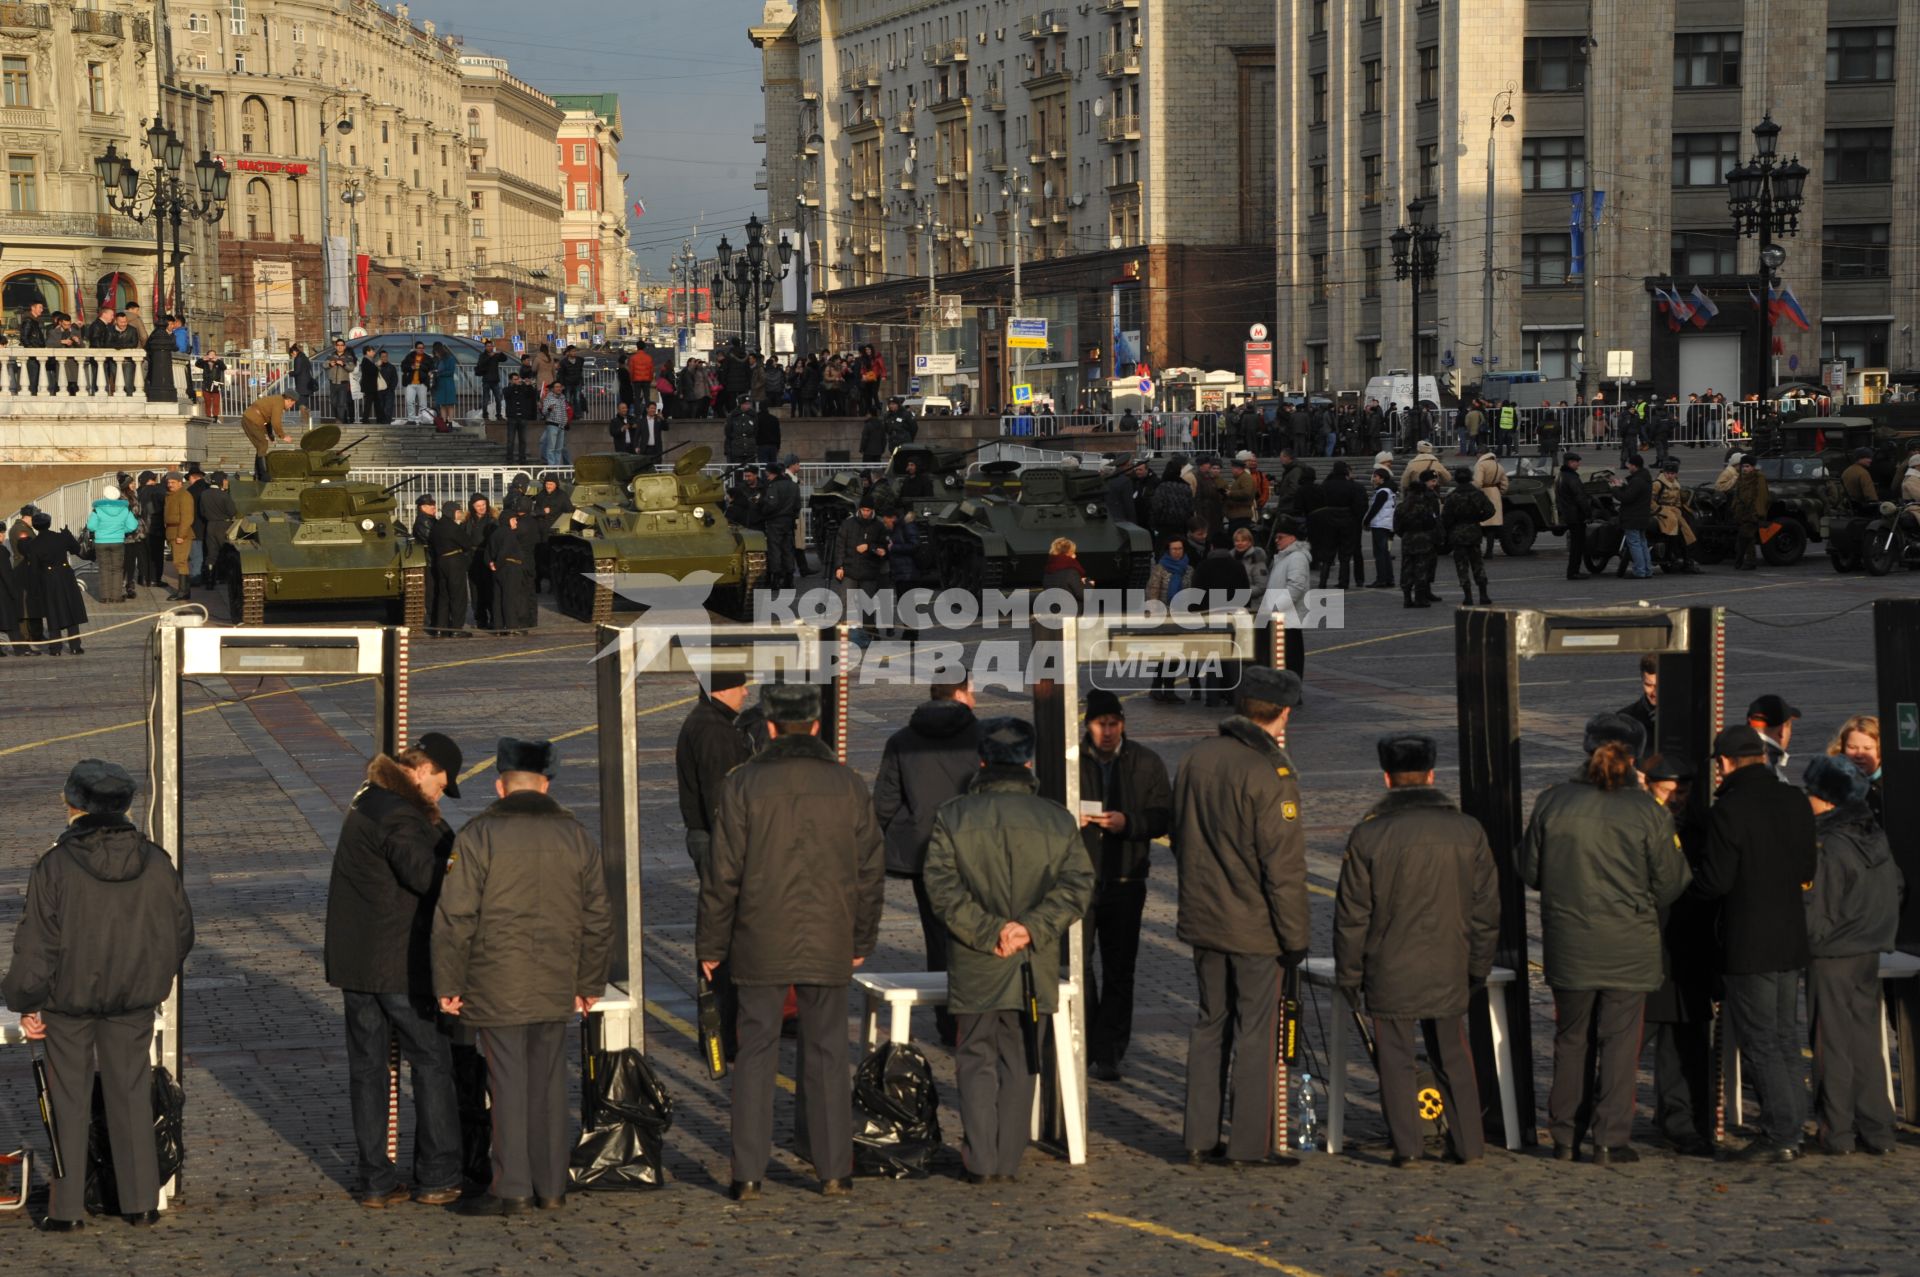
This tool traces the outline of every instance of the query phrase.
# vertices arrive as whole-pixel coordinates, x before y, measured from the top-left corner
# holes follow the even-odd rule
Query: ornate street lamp
[[[791,268],[792,244],[783,238],[775,243],[778,270],[768,260],[764,226],[755,214],[745,226],[746,248],[737,252],[724,236],[715,249],[719,279],[733,284],[741,317],[741,338],[750,353],[758,353],[760,321],[770,307],[772,288],[786,278]]]
[[[187,148],[172,128],[155,118],[143,136],[155,166],[143,175],[129,157],[120,155],[113,143],[93,163],[110,207],[140,224],[151,218],[156,226],[157,267],[163,272],[168,259],[165,231],[172,226],[173,305],[177,310],[185,300],[181,278],[183,221],[190,219],[216,225],[224,215],[232,176],[205,148],[192,166],[191,182],[181,175]]]
[[[1773,291],[1780,283],[1780,270],[1788,256],[1783,248],[1773,242],[1775,234],[1796,237],[1809,170],[1794,157],[1782,163],[1778,157],[1778,140],[1782,130],[1769,113],[1751,130],[1754,140],[1755,156],[1725,173],[1729,211],[1736,236],[1758,239],[1760,269],[1757,279],[1761,304],[1758,314],[1759,358],[1755,368],[1763,367],[1770,354],[1771,302]]]
[[[1410,396],[1416,411],[1420,402],[1420,356],[1421,294],[1436,278],[1442,233],[1426,222],[1427,202],[1422,199],[1416,199],[1407,205],[1408,223],[1397,228],[1390,237],[1396,278],[1411,283],[1411,319],[1409,371],[1411,379]]]

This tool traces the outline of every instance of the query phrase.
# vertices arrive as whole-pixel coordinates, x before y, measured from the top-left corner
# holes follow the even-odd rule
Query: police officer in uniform
[[[1337,983],[1356,1004],[1362,991],[1374,1026],[1383,1109],[1394,1148],[1394,1168],[1420,1165],[1423,1136],[1416,1107],[1415,1029],[1422,1030],[1445,1110],[1457,1117],[1448,1124],[1455,1157],[1463,1163],[1477,1161],[1485,1151],[1467,1026],[1470,990],[1483,986],[1494,961],[1500,915],[1495,863],[1483,828],[1433,785],[1437,746],[1429,736],[1382,736],[1376,749],[1388,791],[1349,836],[1337,892],[1334,949]]]
[[[846,991],[852,973],[875,948],[884,898],[884,848],[867,786],[819,737],[820,688],[804,684],[769,684],[762,688],[761,705],[774,733],[770,742],[723,781],[713,832],[710,869],[701,885],[695,949],[704,975],[730,960],[738,994],[738,1049],[732,1073],[732,1198],[756,1198],[771,1153],[774,1079],[786,989],[794,985],[798,1014],[798,1099],[805,1109],[805,1143],[824,1196],[847,1195],[852,1189],[852,1134]]]
[[[1473,482],[1473,473],[1463,466],[1454,470],[1455,487],[1446,495],[1441,514],[1442,535],[1449,546],[1463,594],[1462,606],[1471,606],[1474,601],[1474,587],[1478,587],[1480,605],[1489,604],[1484,557],[1484,536],[1483,521],[1498,514],[1490,498]]]
[[[141,835],[126,817],[136,790],[130,774],[117,764],[87,758],[72,768],[63,789],[68,825],[31,871],[9,967],[0,985],[7,1007],[22,1014],[21,1027],[28,1039],[44,1040],[52,1117],[59,1133],[64,1175],[51,1180],[44,1231],[67,1232],[83,1228],[91,1108],[97,1067],[120,1207],[129,1223],[146,1226],[158,1221],[159,1172],[153,1130],[153,1081],[149,1058],[157,1006],[164,1002],[194,941],[193,918],[179,875],[165,851]]]
[[[438,519],[437,500],[430,495],[423,494],[416,499],[416,515],[409,532],[413,543],[428,554],[427,570],[424,574],[424,589],[425,611],[429,627],[433,625],[435,617],[436,577],[431,548],[433,531]],[[429,628],[427,632],[432,635],[433,630]]]
[[[686,833],[687,850],[700,882],[705,883],[710,859],[713,824],[719,807],[721,786],[727,775],[752,755],[754,745],[741,720],[747,694],[746,676],[734,671],[712,671],[695,705],[683,722],[676,742],[675,765],[679,806]],[[735,1011],[734,989],[728,964],[719,965],[709,982],[721,1005],[723,1035],[727,1039],[726,1055],[730,1060],[734,1053],[732,1040]]]
[[[1305,849],[1298,783],[1282,740],[1291,711],[1301,700],[1301,680],[1289,671],[1250,666],[1242,673],[1238,713],[1221,722],[1218,735],[1195,746],[1181,763],[1174,785],[1171,842],[1179,874],[1178,938],[1193,947],[1200,1005],[1189,1043],[1184,1141],[1190,1165],[1199,1166],[1210,1152],[1242,1165],[1269,1162],[1272,1149],[1277,1005],[1281,970],[1305,960],[1309,942]],[[1230,1134],[1222,1147],[1220,1133],[1229,1080],[1233,1101]],[[1230,1021],[1234,1046],[1230,1080],[1223,1067]]]
[[[492,572],[496,628],[501,634],[525,634],[537,624],[537,606],[534,589],[533,565],[527,552],[521,526],[527,515],[509,508],[489,533],[484,551]]]
[[[456,837],[433,923],[431,949],[434,984],[441,1010],[475,1027],[487,1063],[492,1120],[492,1180],[488,1193],[463,1202],[462,1214],[496,1216],[564,1206],[572,1139],[566,1101],[566,1035],[572,1016],[589,1012],[605,991],[611,950],[612,922],[601,850],[582,825],[548,793],[557,758],[552,742],[500,738],[496,753],[496,801],[469,822]]]
[[[1427,608],[1435,601],[1432,589],[1441,525],[1441,509],[1438,485],[1442,467],[1436,466],[1422,471],[1395,510],[1395,534],[1401,538],[1401,581],[1405,608]]]
[[[796,454],[788,453],[782,457],[779,468],[766,486],[762,502],[762,524],[767,542],[766,580],[768,587],[776,590],[793,588],[796,584],[795,533],[801,507],[799,486],[797,480],[799,460]]]

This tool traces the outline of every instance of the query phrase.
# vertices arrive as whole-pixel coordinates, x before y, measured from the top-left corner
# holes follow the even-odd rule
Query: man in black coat
[[[859,442],[859,448],[862,460],[868,463],[876,463],[883,459],[887,450],[888,433],[886,421],[877,413],[868,417],[862,426]]]
[[[523,463],[527,460],[526,431],[528,423],[539,418],[539,396],[537,388],[516,370],[511,376],[504,395],[503,403],[509,464]]]
[[[1328,588],[1330,575],[1336,560],[1339,568],[1338,588],[1347,589],[1354,578],[1364,583],[1364,564],[1360,555],[1361,529],[1369,501],[1365,489],[1352,479],[1350,468],[1344,460],[1333,463],[1328,479],[1319,485],[1321,506],[1315,514],[1327,524],[1332,553],[1321,560],[1318,585],[1323,590]]]
[[[465,510],[456,504],[451,514],[434,520],[429,542],[434,608],[429,634],[441,636],[472,637],[466,628],[469,603],[469,562],[474,548],[473,527],[465,518]]]
[[[1640,453],[1633,453],[1626,458],[1627,478],[1617,482],[1619,517],[1623,533],[1621,553],[1620,575],[1632,574],[1636,579],[1644,579],[1652,575],[1648,534],[1654,525],[1653,506],[1653,482]]]
[[[1172,793],[1166,764],[1155,752],[1126,738],[1124,709],[1119,697],[1104,688],[1088,693],[1080,755],[1081,831],[1096,877],[1095,898],[1085,930],[1088,1051],[1091,1071],[1098,1079],[1115,1083],[1121,1079],[1120,1065],[1130,1042],[1134,997],[1134,981],[1153,842],[1167,834],[1171,826]],[[1100,812],[1087,815],[1084,804],[1098,804]]]
[[[1587,525],[1592,516],[1593,501],[1578,473],[1583,460],[1578,453],[1568,452],[1564,458],[1556,479],[1555,498],[1559,520],[1565,526],[1568,550],[1567,580],[1579,580],[1587,578],[1585,567]]]
[[[1718,905],[1688,891],[1662,911],[1661,929],[1665,980],[1645,999],[1644,1020],[1654,1044],[1654,1118],[1656,1127],[1675,1151],[1690,1156],[1711,1156],[1714,1151],[1714,1104],[1711,1037],[1715,1002],[1719,1000]],[[1683,855],[1696,875],[1704,850],[1706,820],[1689,815],[1695,809],[1688,799],[1694,772],[1684,760],[1657,755],[1640,761],[1648,792],[1672,814]],[[1646,739],[1654,739],[1650,716]]]
[[[458,799],[462,753],[449,737],[430,732],[395,757],[376,754],[341,826],[329,883],[324,952],[327,984],[343,990],[350,1103],[358,1152],[356,1198],[362,1206],[378,1209],[409,1200],[444,1206],[460,1196],[462,1144],[449,1038],[438,1029],[431,969],[431,926],[453,833],[437,806],[442,795]],[[390,1048],[395,1040],[412,1070],[416,1116],[413,1190],[402,1183],[387,1150]]]
[[[224,471],[214,471],[195,493],[199,513],[204,523],[203,584],[208,588],[214,588],[220,550],[227,544],[229,531],[238,514],[230,492],[230,476]]]
[[[496,522],[487,537],[484,550],[491,576],[495,628],[499,633],[524,635],[538,623],[532,563],[520,532],[520,524],[526,516],[510,510]]]
[[[765,486],[760,509],[761,524],[767,543],[766,586],[776,590],[795,588],[798,573],[796,561],[796,528],[801,509],[800,489],[797,480],[800,462],[796,454],[787,453]]]
[[[1358,1008],[1361,994],[1374,1025],[1382,1105],[1394,1148],[1393,1167],[1410,1167],[1421,1162],[1423,1133],[1416,1106],[1415,1029],[1421,1028],[1446,1112],[1460,1116],[1448,1124],[1455,1157],[1464,1164],[1480,1159],[1485,1148],[1466,1018],[1472,990],[1483,986],[1492,967],[1499,933],[1500,909],[1495,864],[1484,829],[1434,786],[1437,746],[1431,737],[1394,735],[1380,738],[1376,749],[1388,792],[1350,833],[1337,891],[1334,948],[1337,983]]]
[[[1723,899],[1722,928],[1727,1010],[1762,1109],[1762,1136],[1736,1155],[1741,1159],[1786,1162],[1799,1158],[1805,1096],[1799,1053],[1805,1039],[1798,1022],[1799,975],[1810,959],[1803,885],[1815,878],[1817,841],[1813,814],[1804,796],[1767,769],[1765,744],[1753,728],[1743,725],[1721,731],[1712,748],[1721,782],[1709,819],[1706,849],[1693,888],[1704,899]]]
[[[494,584],[487,547],[496,523],[496,517],[489,498],[479,493],[473,493],[468,504],[466,529],[471,555],[469,563],[469,580],[475,629],[495,630]]]
[[[675,751],[675,768],[680,812],[686,831],[687,852],[703,884],[709,868],[713,824],[719,808],[721,784],[731,771],[752,756],[753,743],[741,716],[747,694],[745,675],[737,672],[713,671],[679,731]],[[717,966],[708,982],[720,1003],[725,1058],[734,1059],[734,1023],[738,1001],[726,963]]]
[[[914,710],[907,725],[888,737],[874,784],[874,808],[884,836],[887,874],[910,880],[922,928],[927,972],[947,971],[949,935],[926,892],[923,871],[937,809],[943,803],[962,794],[978,769],[978,727],[973,686],[964,681],[932,685],[929,700]],[[951,1047],[955,1040],[955,1021],[944,1005],[935,1008],[936,1025],[941,1041]]]
[[[0,982],[6,1006],[20,1013],[24,1036],[45,1042],[50,1100],[65,1175],[52,1179],[44,1231],[68,1232],[84,1227],[88,1153],[96,1065],[120,1208],[130,1223],[153,1224],[158,1218],[159,1171],[154,1137],[153,1074],[149,1062],[156,1008],[166,1000],[195,939],[192,915],[178,872],[164,850],[144,837],[126,817],[136,791],[132,777],[119,765],[87,758],[73,768],[62,789],[69,824],[33,866],[7,972]]]
[[[364,348],[356,369],[361,392],[360,411],[360,422],[365,423],[385,420],[380,417],[381,381],[381,370],[371,346]]]
[[[541,480],[540,490],[534,497],[534,519],[536,590],[551,577],[551,571],[549,538],[553,535],[556,522],[564,515],[571,513],[574,507],[569,494],[561,489],[557,477],[547,476]]]
[[[428,553],[427,569],[424,575],[424,610],[428,625],[425,633],[434,634],[435,612],[438,583],[438,575],[432,549],[433,533],[438,520],[438,508],[436,499],[427,493],[416,498],[416,514],[409,531],[413,543]]]

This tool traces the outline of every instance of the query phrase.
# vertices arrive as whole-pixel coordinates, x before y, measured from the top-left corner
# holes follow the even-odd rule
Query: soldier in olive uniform
[[[1446,496],[1441,513],[1441,531],[1450,549],[1463,595],[1462,607],[1474,602],[1474,588],[1477,584],[1480,605],[1488,604],[1487,578],[1484,563],[1484,537],[1483,520],[1496,516],[1498,512],[1484,490],[1474,483],[1473,473],[1463,466],[1454,470],[1455,488]]]
[[[1405,608],[1426,608],[1433,603],[1432,583],[1441,525],[1441,512],[1438,483],[1442,468],[1438,466],[1423,470],[1397,507],[1394,516],[1395,532],[1402,542],[1401,579]]]

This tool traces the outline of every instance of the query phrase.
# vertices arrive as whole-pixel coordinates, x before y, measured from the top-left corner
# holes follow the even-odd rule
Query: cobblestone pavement
[[[532,1265],[682,1267],[830,1273],[882,1270],[1207,1273],[1912,1272],[1905,1148],[1892,1163],[1855,1157],[1760,1170],[1671,1158],[1648,1145],[1645,1162],[1606,1170],[1495,1150],[1480,1167],[1389,1172],[1369,1068],[1356,1064],[1352,1149],[1289,1169],[1191,1171],[1178,1161],[1185,1033],[1193,1009],[1189,955],[1173,936],[1172,866],[1160,851],[1146,922],[1135,1041],[1123,1084],[1093,1084],[1089,1163],[1077,1169],[1036,1148],[1017,1187],[972,1188],[947,1173],[926,1182],[862,1182],[851,1201],[818,1199],[797,1158],[781,1152],[763,1201],[728,1203],[725,1092],[701,1074],[687,1030],[694,898],[671,786],[671,743],[690,688],[661,679],[641,689],[650,1053],[677,1101],[666,1192],[575,1197],[565,1213],[482,1223],[415,1206],[379,1214],[354,1207],[338,998],[321,979],[321,932],[330,844],[370,749],[368,688],[209,680],[189,689],[186,869],[201,935],[187,971],[188,1166],[185,1198],[154,1233],[105,1226],[71,1238],[28,1236],[26,1216],[0,1217],[13,1254],[57,1272],[526,1272]],[[1312,636],[1307,700],[1291,734],[1309,821],[1317,953],[1327,953],[1332,888],[1345,832],[1376,796],[1372,738],[1385,729],[1431,729],[1455,757],[1451,612],[1403,612],[1397,591],[1353,591],[1345,631]],[[1800,753],[1871,700],[1870,614],[1841,611],[1911,584],[1833,575],[1816,554],[1797,570],[1566,584],[1557,540],[1543,537],[1538,557],[1489,564],[1497,604],[1712,600],[1731,607],[1729,704],[1776,689],[1807,710]],[[29,866],[60,826],[59,780],[86,754],[144,764],[143,625],[91,638],[86,656],[1,661],[0,935],[11,934]],[[501,733],[566,735],[558,797],[596,825],[591,644],[585,629],[546,612],[529,637],[416,643],[413,724],[450,731],[477,760]],[[1528,790],[1555,781],[1575,759],[1580,720],[1636,694],[1632,660],[1591,657],[1523,667]],[[1174,760],[1213,729],[1214,711],[1131,700],[1131,733]],[[25,1052],[0,1052],[0,1148],[40,1141]],[[855,701],[854,762],[870,777],[885,736],[917,700],[911,690],[875,690]],[[877,970],[913,968],[919,935],[909,892],[892,882]],[[958,1139],[950,1057],[927,1046],[942,1087],[948,1143]],[[1544,1080],[1552,1004],[1535,988],[1535,1073]],[[1322,1059],[1332,1008],[1315,1004],[1307,1014],[1308,1048]],[[491,790],[483,773],[451,811],[455,823],[478,810]],[[986,710],[1019,711],[1015,694],[991,692]]]

